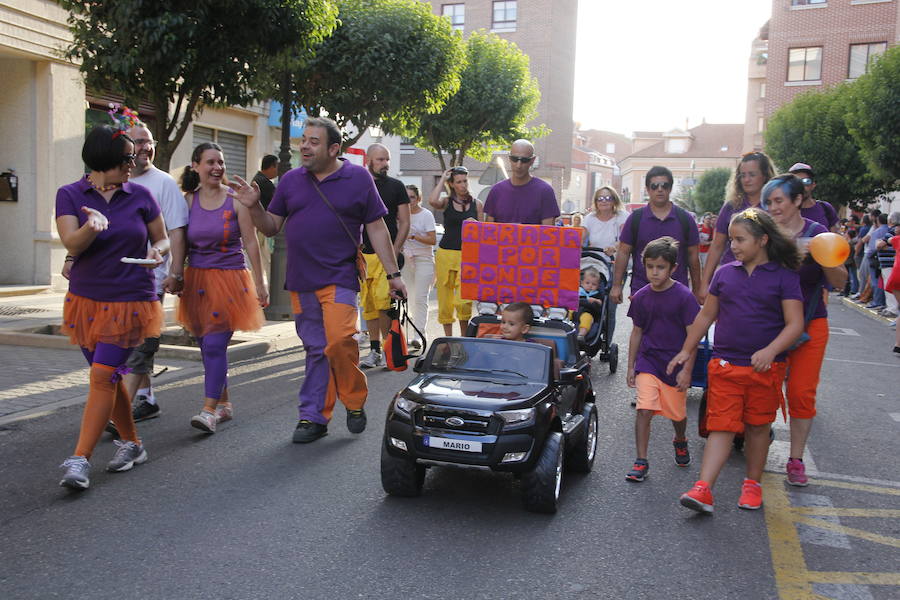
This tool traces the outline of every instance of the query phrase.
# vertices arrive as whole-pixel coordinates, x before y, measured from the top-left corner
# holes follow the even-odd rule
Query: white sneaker
[[[90,483],[89,477],[91,466],[85,457],[79,456],[71,456],[64,461],[60,466],[65,472],[62,479],[58,485],[78,490],[88,489]]]
[[[199,414],[192,417],[189,423],[194,427],[210,434],[215,433],[217,420],[216,415],[203,409]]]
[[[114,472],[122,472],[132,469],[135,464],[141,464],[147,461],[148,457],[147,453],[143,445],[128,441],[114,440],[114,443],[118,448],[113,458],[107,465],[107,471]]]
[[[233,407],[231,403],[226,404],[219,404],[216,406],[215,413],[216,420],[219,424],[233,419]]]
[[[363,369],[369,369],[384,366],[383,352],[373,350],[364,358],[360,361],[359,366]]]

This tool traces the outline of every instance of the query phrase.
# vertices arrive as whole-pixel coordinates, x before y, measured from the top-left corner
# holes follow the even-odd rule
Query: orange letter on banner
[[[478,288],[477,296],[481,301],[488,302],[496,302],[496,286],[488,285],[479,285]]]
[[[467,221],[462,224],[461,236],[463,241],[476,242],[480,241],[480,228],[482,224],[474,221]]]
[[[538,255],[537,248],[532,246],[520,247],[519,258],[519,265],[538,265]]]
[[[523,287],[519,289],[519,296],[522,302],[526,302],[530,304],[536,304],[537,290],[534,288],[529,288]]]
[[[558,288],[559,284],[560,274],[559,269],[554,269],[541,269],[540,274],[540,286],[546,288]]]
[[[478,281],[479,277],[479,271],[477,265],[469,264],[462,264],[460,272],[460,280],[464,282],[474,282]]]
[[[581,247],[581,242],[582,230],[579,228],[565,228],[563,231],[562,247],[572,248],[575,247]]]
[[[518,287],[529,286],[537,285],[537,269],[521,267],[518,270]]]
[[[516,244],[516,224],[500,224],[498,236],[497,236],[499,244]]]
[[[548,226],[541,226],[541,235],[540,244],[546,246],[559,246],[559,234],[561,228]]]
[[[540,262],[540,266],[545,267],[558,267],[560,264],[560,252],[558,247],[541,247],[540,250],[541,257]]]
[[[517,271],[515,266],[501,265],[497,267],[497,279],[499,284],[516,285]]]

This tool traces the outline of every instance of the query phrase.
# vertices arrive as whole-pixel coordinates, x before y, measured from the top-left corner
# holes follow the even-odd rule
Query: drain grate
[[[9,305],[0,305],[0,316],[17,316],[36,313],[48,312],[46,309],[29,307],[25,307]]]

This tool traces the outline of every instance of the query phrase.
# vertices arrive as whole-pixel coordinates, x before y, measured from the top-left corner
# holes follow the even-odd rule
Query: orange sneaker
[[[698,512],[709,514],[713,513],[713,497],[708,484],[703,481],[697,481],[691,490],[683,494],[680,498],[681,505]]]
[[[741,508],[751,510],[758,510],[762,505],[762,489],[758,482],[751,479],[744,479],[742,487],[742,492],[737,505]]]

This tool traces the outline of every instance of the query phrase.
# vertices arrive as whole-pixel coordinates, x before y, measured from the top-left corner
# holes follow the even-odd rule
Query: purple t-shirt
[[[58,189],[56,200],[56,217],[71,215],[76,217],[80,227],[87,221],[87,215],[81,211],[82,205],[94,209],[106,216],[109,222],[108,229],[99,233],[90,246],[77,257],[72,267],[68,289],[73,294],[95,300],[119,302],[126,301],[157,301],[153,270],[139,265],[121,263],[122,257],[143,258],[147,255],[149,233],[146,226],[160,215],[160,207],[148,189],[140,185],[126,182],[112,197],[108,203],[90,184],[86,177]]]
[[[673,204],[667,216],[661,220],[654,215],[649,204],[639,212],[640,220],[638,228],[637,241],[632,239],[632,222],[635,217],[635,212],[631,213],[625,222],[621,230],[620,241],[631,246],[633,250],[633,269],[631,285],[631,292],[632,296],[648,283],[642,261],[640,257],[646,245],[650,242],[664,236],[670,236],[679,241],[678,258],[678,265],[671,277],[685,285],[689,284],[688,271],[688,259],[687,250],[689,246],[699,246],[699,230],[694,224],[687,228],[688,239],[684,240],[684,228],[681,221],[676,214],[677,207]]]
[[[735,210],[730,202],[725,202],[719,213],[716,224],[716,232],[724,236],[725,242],[724,250],[719,262],[719,266],[728,263],[733,262],[735,258],[730,248],[728,231],[731,220],[734,214],[738,213],[751,207],[745,195],[742,201],[740,207]]]
[[[830,289],[823,270],[819,264],[813,259],[811,255],[807,255],[799,270],[800,281],[803,298],[803,305],[804,317],[817,286],[822,283],[826,289]],[[813,237],[828,230],[824,225],[804,217],[805,224],[800,236]],[[821,291],[819,291],[817,307],[812,316],[813,319],[827,317],[827,310],[826,305],[823,301]]]
[[[527,183],[520,186],[515,186],[507,179],[496,184],[491,188],[484,205],[484,213],[492,217],[496,222],[528,224],[541,224],[542,220],[548,218],[554,218],[560,215],[560,211],[553,188],[547,183],[539,178],[534,177]]]
[[[280,179],[275,195],[268,208],[268,212],[285,218],[284,230],[287,247],[286,290],[309,293],[332,284],[357,291],[359,286],[355,260],[364,225],[380,219],[388,212],[377,191],[372,177],[366,169],[341,159],[342,164],[339,169],[317,184],[355,239],[350,239],[335,214],[318,193],[313,182],[314,176],[303,167],[292,169]]]
[[[741,261],[734,261],[720,267],[713,276],[708,292],[718,298],[719,310],[715,333],[713,357],[723,359],[736,365],[749,366],[752,355],[772,342],[785,326],[781,300],[802,300],[799,274],[774,262],[758,265],[749,276]],[[776,356],[775,361],[784,361],[786,353]]]
[[[665,373],[669,362],[681,349],[686,337],[686,329],[694,320],[700,308],[690,289],[678,281],[663,292],[654,291],[648,284],[634,294],[628,312],[635,326],[642,329],[642,338],[636,355],[635,372],[652,374],[668,385],[675,387],[678,370],[669,375]]]
[[[838,217],[836,211],[830,203],[816,200],[813,206],[806,208],[801,208],[801,215],[805,218],[821,224],[829,231],[838,221]]]
[[[189,266],[196,268],[237,270],[245,267],[240,228],[234,204],[234,198],[231,192],[227,194],[222,206],[213,210],[206,210],[200,205],[199,192],[195,192],[191,205],[187,230],[188,256]]]

